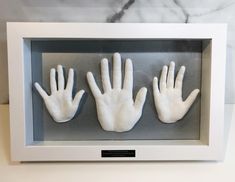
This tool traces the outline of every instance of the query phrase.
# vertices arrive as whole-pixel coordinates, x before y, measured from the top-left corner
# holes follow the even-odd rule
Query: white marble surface
[[[235,53],[235,0],[149,0],[147,1],[139,0],[60,0],[40,0],[0,0],[0,103],[8,103],[7,66],[6,37],[5,24],[8,21],[26,21],[49,22],[143,22],[180,23],[214,23],[218,22],[223,23],[228,23],[228,53],[227,70],[226,93],[226,103],[235,103],[235,79],[234,75],[235,69],[235,64],[233,60]]]

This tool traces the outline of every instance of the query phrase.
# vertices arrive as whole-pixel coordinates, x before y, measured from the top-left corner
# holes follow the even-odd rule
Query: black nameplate
[[[101,152],[101,156],[104,157],[135,157],[135,150],[102,150]]]

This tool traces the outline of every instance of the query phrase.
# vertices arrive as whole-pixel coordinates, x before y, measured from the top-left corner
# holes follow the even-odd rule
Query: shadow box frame
[[[152,161],[213,160],[222,160],[224,155],[223,138],[224,114],[225,69],[226,49],[226,24],[178,24],[136,23],[64,23],[8,22],[7,27],[8,57],[10,111],[11,161]],[[202,60],[201,107],[200,140],[150,140],[98,141],[33,141],[33,132],[32,89],[31,60],[31,40],[34,39],[52,39],[59,40],[66,39],[70,40],[77,39],[137,39],[188,40],[201,40],[204,46],[202,54]]]

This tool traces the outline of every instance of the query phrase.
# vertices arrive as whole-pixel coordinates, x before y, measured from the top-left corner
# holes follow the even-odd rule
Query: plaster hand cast
[[[166,123],[173,123],[183,118],[195,100],[199,92],[199,89],[194,89],[185,101],[183,101],[182,96],[182,89],[183,81],[185,70],[185,66],[181,66],[181,67],[178,73],[175,81],[174,82],[174,77],[175,63],[171,61],[169,68],[169,72],[167,66],[164,66],[161,75],[159,86],[160,86],[160,90],[159,91],[158,82],[158,78],[154,76],[153,84],[153,88],[154,98],[155,104],[159,119],[163,122]]]
[[[97,111],[98,119],[103,129],[107,131],[111,131],[122,132],[131,130],[140,118],[142,114],[142,111],[145,100],[146,99],[147,89],[144,87],[139,90],[134,103],[133,98],[133,67],[132,62],[129,58],[125,62],[125,75],[122,89],[122,85],[121,57],[118,52],[113,55],[113,87],[112,89],[109,74],[109,70],[108,61],[106,58],[102,59],[101,64],[101,74],[102,82],[104,93],[102,94],[96,83],[92,73],[88,71],[87,75],[88,83],[93,94],[96,102]]]
[[[76,95],[74,99],[72,97],[72,93],[74,81],[74,70],[70,68],[68,75],[68,79],[67,84],[65,89],[65,81],[63,71],[63,69],[61,65],[57,65],[58,80],[58,84],[56,81],[56,71],[53,67],[50,71],[50,79],[51,95],[48,95],[41,87],[37,82],[34,84],[37,90],[43,99],[46,106],[50,114],[55,121],[59,123],[65,122],[71,120],[74,116],[77,111],[80,101],[84,93],[84,90],[80,90]]]

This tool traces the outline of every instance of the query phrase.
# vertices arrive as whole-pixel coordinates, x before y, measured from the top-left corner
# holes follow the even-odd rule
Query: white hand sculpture
[[[106,58],[102,59],[101,64],[101,74],[104,94],[102,94],[96,83],[92,73],[88,71],[87,75],[88,83],[95,99],[96,103],[98,119],[103,129],[107,131],[112,131],[121,132],[128,131],[133,128],[142,115],[142,111],[146,96],[147,90],[145,87],[141,88],[137,94],[135,102],[133,100],[133,96],[132,92],[133,88],[133,68],[132,61],[129,59],[126,60],[125,65],[125,74],[123,86],[123,89],[121,88],[122,84],[121,57],[119,53],[115,53],[113,56],[113,88],[111,88],[109,73],[108,61]]]
[[[185,66],[181,66],[176,78],[175,83],[174,82],[174,76],[175,64],[176,63],[172,62],[170,63],[169,72],[167,66],[164,66],[161,74],[160,83],[160,92],[158,86],[158,81],[157,77],[154,77],[153,84],[153,91],[155,104],[159,119],[163,122],[166,123],[173,123],[183,118],[195,100],[199,92],[199,89],[196,89],[193,91],[191,93],[185,101],[183,101],[182,96],[182,87],[185,70]]]
[[[49,112],[52,117],[56,122],[60,123],[68,121],[72,119],[76,113],[81,99],[84,93],[84,90],[80,90],[76,95],[73,101],[72,97],[72,93],[74,81],[74,70],[70,68],[68,75],[68,79],[67,84],[65,89],[65,82],[63,73],[63,69],[61,65],[57,65],[58,80],[58,84],[57,86],[56,79],[56,71],[54,68],[50,70],[50,79],[51,95],[49,96],[41,87],[37,82],[34,84],[37,90],[43,99],[46,106]]]

